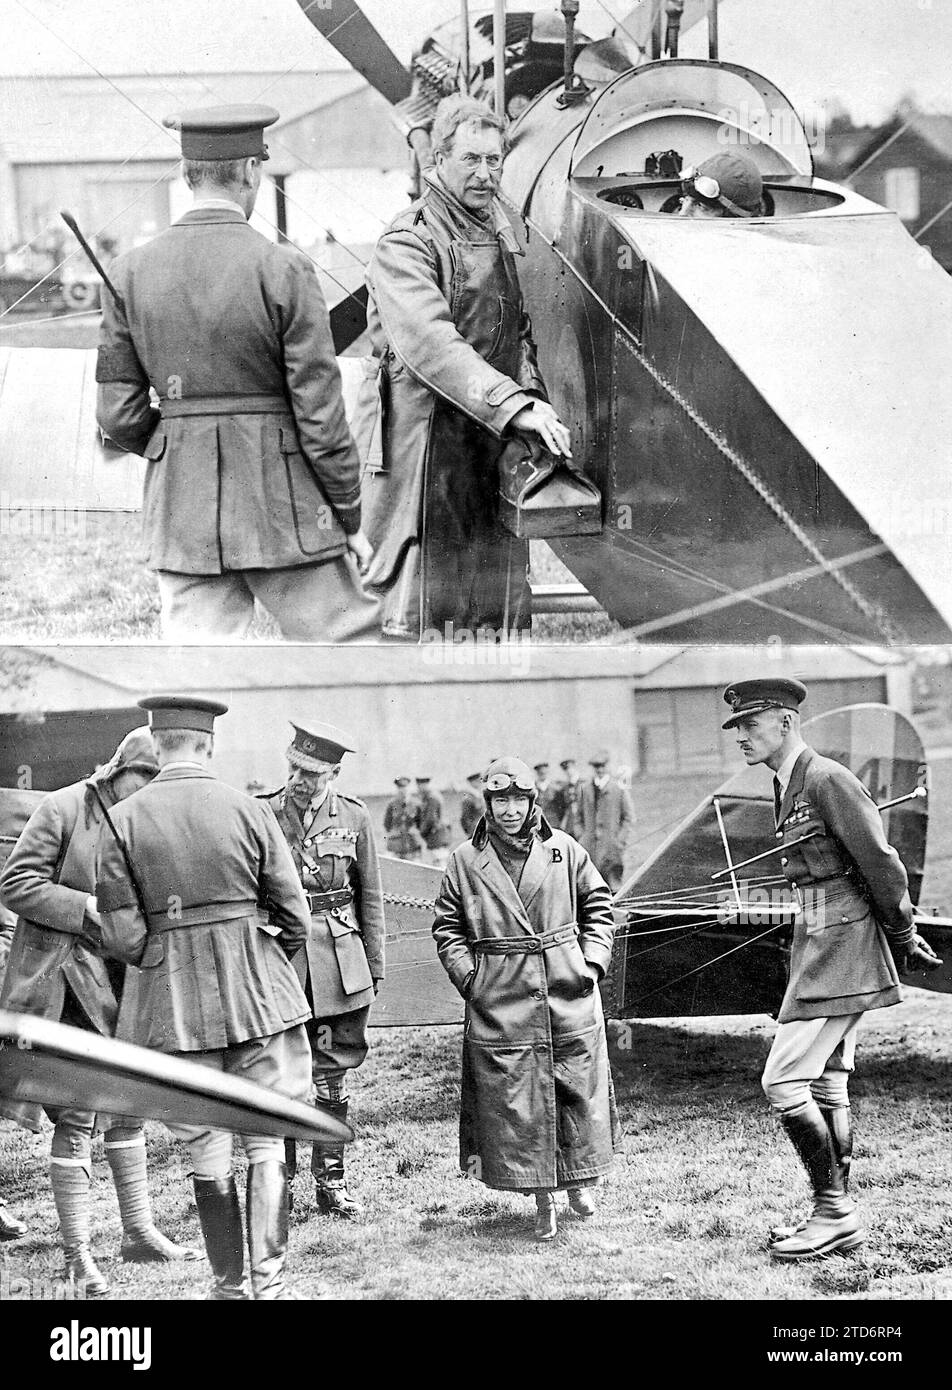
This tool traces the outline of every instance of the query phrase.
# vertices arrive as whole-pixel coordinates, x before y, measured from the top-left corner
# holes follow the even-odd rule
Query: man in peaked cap
[[[328,724],[293,725],[294,737],[286,752],[289,768],[286,786],[267,798],[284,833],[308,900],[312,926],[306,949],[294,961],[311,1011],[307,1027],[311,1048],[316,1102],[344,1121],[349,1109],[348,1073],[361,1065],[368,1051],[367,1032],[370,1008],[384,975],[385,930],[381,879],[370,815],[364,803],[337,790],[335,784],[345,752],[355,751],[348,735]],[[362,1208],[346,1188],[343,1147],[316,1143],[312,1147],[312,1169],[319,1212],[348,1219],[360,1216]],[[289,1177],[296,1171],[296,1144],[287,1140]]]
[[[410,790],[411,778],[402,774],[393,780],[396,791],[385,809],[384,824],[387,852],[404,860],[415,861],[421,859],[425,845],[422,832],[423,812],[419,801]]]
[[[467,776],[467,790],[463,793],[460,810],[460,823],[465,837],[470,838],[484,811],[484,800],[482,792],[482,772],[476,772]]]
[[[592,778],[584,784],[580,797],[580,841],[591,856],[597,868],[614,892],[620,887],[623,875],[624,858],[630,829],[634,822],[634,811],[629,792],[609,773],[609,757],[607,752],[599,751],[590,760]]]
[[[439,868],[445,867],[449,851],[449,828],[444,819],[444,804],[442,795],[432,788],[430,776],[416,776],[416,796],[421,808],[420,832],[426,847],[428,862]]]
[[[159,771],[152,783],[118,807],[101,834],[97,890],[104,945],[114,956],[140,967],[137,1008],[122,1007],[116,1035],[138,1044],[191,1059],[304,1102],[310,1090],[310,1053],[304,1025],[310,1012],[290,958],[306,943],[310,928],[308,907],[286,844],[269,806],[218,781],[211,769],[214,720],[228,708],[216,701],[165,695],[139,701],[149,712]],[[232,1134],[205,1126],[168,1126],[189,1144],[197,1209],[215,1282],[208,1297],[221,1301],[246,1299],[242,1221],[232,1165]],[[268,1301],[293,1298],[285,1279],[288,1232],[287,1187],[282,1140],[253,1134],[241,1136],[247,1156],[247,1235],[253,1298]]]
[[[762,1078],[764,1091],[806,1169],[813,1191],[813,1213],[797,1226],[772,1231],[771,1255],[779,1261],[799,1261],[855,1248],[864,1240],[848,1185],[854,1140],[847,1082],[854,1066],[857,1028],[864,1011],[900,1003],[899,972],[934,967],[941,963],[915,930],[905,868],[885,836],[880,814],[865,786],[845,766],[810,749],[801,736],[799,708],[808,691],[798,679],[774,678],[738,681],[723,694],[732,712],[722,728],[736,729],[738,745],[748,765],[765,764],[773,773],[775,821],[782,873],[801,891],[803,907],[795,922],[787,989],[778,1016],[778,1026]]]
[[[268,154],[262,134],[279,116],[268,106],[238,106],[189,111],[165,123],[180,129],[185,177],[195,197],[190,211],[146,245],[118,257],[110,269],[120,300],[104,293],[98,365],[97,419],[107,437],[148,459],[143,518],[146,563],[159,574],[163,639],[244,638],[252,621],[255,597],[274,615],[285,639],[341,642],[375,637],[378,605],[364,593],[361,578],[373,553],[361,529],[359,458],[347,424],[326,307],[313,266],[303,254],[286,244],[274,244],[248,226]],[[158,410],[150,403],[150,386],[158,397]]]
[[[552,825],[558,826],[558,789],[549,776],[549,762],[542,761],[534,764],[534,770],[536,777],[536,802],[541,812]]]
[[[558,798],[555,810],[559,827],[574,838],[580,838],[582,831],[581,806],[582,782],[577,770],[575,758],[566,758],[560,761],[560,767],[564,775],[564,781],[558,785]]]
[[[124,737],[109,762],[87,779],[48,794],[30,817],[0,877],[0,899],[18,918],[0,998],[0,1008],[38,1016],[111,1036],[116,1032],[120,998],[133,1008],[137,989],[135,973],[104,957],[101,942],[101,920],[95,893],[97,844],[106,812],[150,782],[159,770],[148,728],[139,727]],[[123,1230],[120,1257],[133,1262],[167,1261],[196,1253],[167,1239],[154,1225],[148,1191],[144,1126],[140,1118],[104,1116],[83,1108],[80,1095],[74,1106],[45,1108],[54,1125],[50,1154],[50,1177],[70,1281],[89,1298],[106,1296],[109,1287],[91,1252],[91,1142],[96,1129],[105,1128],[105,1150],[118,1197]],[[0,1109],[27,1129],[40,1130],[43,1121],[40,1106],[9,1100]]]

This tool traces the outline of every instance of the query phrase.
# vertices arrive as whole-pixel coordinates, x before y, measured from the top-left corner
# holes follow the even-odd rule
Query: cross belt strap
[[[354,901],[354,894],[352,889],[347,888],[333,891],[314,893],[306,893],[310,910],[312,914],[347,905]]]
[[[147,922],[149,930],[154,933],[166,932],[185,927],[243,919],[257,916],[258,906],[253,900],[244,901],[201,904],[177,908],[171,906],[163,912],[147,913]]]
[[[291,407],[286,397],[266,394],[248,395],[223,394],[210,396],[174,399],[162,398],[160,402],[161,416],[166,419],[188,416],[201,416],[230,414],[291,414]]]
[[[570,923],[538,935],[521,937],[478,938],[473,944],[473,950],[478,954],[539,953],[557,945],[563,944],[577,938],[578,933],[575,923]]]

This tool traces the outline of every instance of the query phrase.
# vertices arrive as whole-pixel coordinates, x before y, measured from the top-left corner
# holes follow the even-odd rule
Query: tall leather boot
[[[312,1173],[315,1179],[316,1204],[319,1212],[353,1220],[363,1214],[363,1207],[348,1192],[345,1181],[344,1168],[344,1145],[313,1143],[312,1148]],[[319,1105],[346,1123],[349,1101],[320,1100]]]
[[[817,1103],[829,1131],[844,1193],[848,1193],[848,1188],[853,1146],[852,1114],[850,1106],[829,1106]],[[771,1229],[770,1234],[771,1243],[787,1239],[805,1229],[807,1218],[796,1225],[778,1226]]]
[[[108,1283],[93,1260],[90,1248],[90,1170],[83,1161],[71,1158],[62,1160],[52,1156],[50,1163],[50,1179],[64,1247],[67,1278],[74,1287],[77,1296],[88,1299],[105,1298],[109,1292]]]
[[[175,1243],[159,1231],[153,1220],[147,1182],[146,1152],[144,1136],[140,1134],[137,1139],[105,1140],[106,1153],[116,1190],[123,1229],[123,1236],[120,1251],[121,1258],[127,1262],[146,1263],[198,1258],[198,1251]]]
[[[206,1250],[215,1281],[207,1297],[211,1301],[232,1301],[247,1300],[249,1296],[244,1278],[244,1259],[242,1221],[234,1175],[223,1178],[207,1178],[193,1177],[196,1204]]]
[[[288,1240],[288,1214],[286,1165],[278,1160],[270,1159],[248,1165],[247,1179],[247,1226],[253,1298],[262,1301],[294,1300],[296,1296],[285,1281],[285,1274]]]
[[[840,1164],[826,1120],[816,1103],[811,1101],[800,1110],[781,1115],[781,1121],[809,1175],[814,1195],[813,1212],[801,1230],[771,1246],[770,1253],[773,1258],[784,1261],[798,1261],[856,1248],[864,1238],[855,1212],[855,1204],[845,1191]]]

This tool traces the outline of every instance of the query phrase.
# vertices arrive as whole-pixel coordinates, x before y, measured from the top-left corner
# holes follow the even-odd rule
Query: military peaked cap
[[[319,770],[325,764],[338,765],[345,752],[356,752],[348,734],[329,724],[315,724],[309,730],[291,721],[295,733],[291,744],[286,751],[287,760],[293,765],[309,771]]]
[[[196,698],[191,696],[162,695],[143,698],[138,703],[139,707],[148,710],[150,715],[150,726],[153,732],[165,729],[186,729],[207,733],[213,732],[215,718],[227,712],[229,707],[221,702]]]
[[[726,688],[723,698],[733,712],[721,728],[728,729],[733,727],[744,718],[774,708],[797,711],[808,693],[806,687],[799,680],[784,678],[762,678],[737,682]]]
[[[279,120],[279,112],[270,106],[254,104],[246,104],[192,109],[164,119],[166,126],[180,131],[183,158],[193,160],[229,160],[256,156],[260,159],[268,159],[268,151],[263,139],[264,129]]]

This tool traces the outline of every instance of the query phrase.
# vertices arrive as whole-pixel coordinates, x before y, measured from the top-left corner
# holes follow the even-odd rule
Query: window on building
[[[884,172],[884,201],[886,206],[893,210],[905,221],[916,221],[920,215],[920,170],[915,167],[893,167]]]

